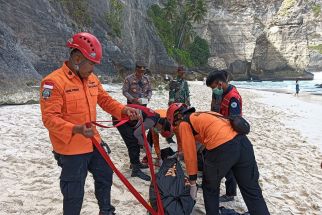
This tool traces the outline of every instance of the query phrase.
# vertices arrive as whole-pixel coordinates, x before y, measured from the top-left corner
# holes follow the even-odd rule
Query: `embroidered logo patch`
[[[45,99],[46,100],[47,99],[51,96],[51,92],[54,86],[54,84],[50,82],[45,82],[43,86],[42,96],[44,100]]]
[[[51,95],[51,90],[46,88],[44,88],[42,94],[43,99],[46,99],[44,100],[48,99]]]
[[[237,102],[232,102],[231,105],[232,108],[236,108],[237,106]]]

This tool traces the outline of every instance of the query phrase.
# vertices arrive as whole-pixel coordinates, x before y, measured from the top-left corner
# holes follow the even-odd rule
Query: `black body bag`
[[[179,161],[175,158],[171,159],[165,159],[162,164],[160,168],[158,173],[156,174],[157,178],[157,183],[161,197],[164,209],[164,215],[190,215],[193,209],[195,202],[190,195],[190,186],[185,184],[185,177],[184,172],[181,166]],[[149,198],[151,206],[156,210],[157,209],[156,198],[152,183],[151,184],[149,194]]]

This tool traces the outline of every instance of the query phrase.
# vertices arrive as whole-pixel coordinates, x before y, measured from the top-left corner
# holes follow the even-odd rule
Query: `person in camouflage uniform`
[[[169,84],[169,100],[168,104],[169,106],[173,103],[183,103],[187,105],[188,106],[190,106],[190,93],[187,81],[183,79],[183,77],[185,72],[183,67],[179,66],[177,70],[177,79],[172,80]],[[180,152],[182,151],[180,137],[179,139],[178,130],[174,127],[174,132],[177,138],[178,151]],[[166,140],[169,144],[171,143],[175,143],[174,140],[170,137],[171,138],[166,138]]]
[[[189,106],[190,106],[190,93],[187,81],[183,79],[184,74],[185,72],[183,67],[178,67],[177,72],[177,79],[171,81],[169,85],[169,100],[168,105],[170,105],[173,103],[183,103]]]
[[[123,86],[122,91],[123,89],[123,94],[127,99],[127,103],[130,104],[137,104],[141,105],[146,106],[149,100],[151,99],[152,95],[152,91],[150,82],[148,77],[144,75],[146,69],[145,65],[141,62],[137,62],[136,64],[136,68],[135,73],[132,74],[126,77]]]

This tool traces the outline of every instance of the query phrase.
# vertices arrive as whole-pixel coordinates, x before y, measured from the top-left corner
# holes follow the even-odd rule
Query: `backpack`
[[[247,135],[250,131],[250,124],[241,116],[230,116],[226,117],[221,115],[217,113],[211,112],[195,112],[196,114],[201,113],[206,113],[216,117],[224,119],[229,120],[232,127],[237,133],[243,135]],[[198,134],[193,127],[190,121],[190,114],[183,117],[183,120],[189,123],[193,131],[193,134],[196,135]]]

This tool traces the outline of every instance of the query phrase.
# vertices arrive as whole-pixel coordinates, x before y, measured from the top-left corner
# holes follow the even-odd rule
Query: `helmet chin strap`
[[[72,67],[73,65],[75,72],[76,70],[76,73],[82,81],[82,78],[79,72],[80,67],[85,63],[86,63],[87,60],[84,60],[78,64],[74,63],[74,62],[71,58]]]

